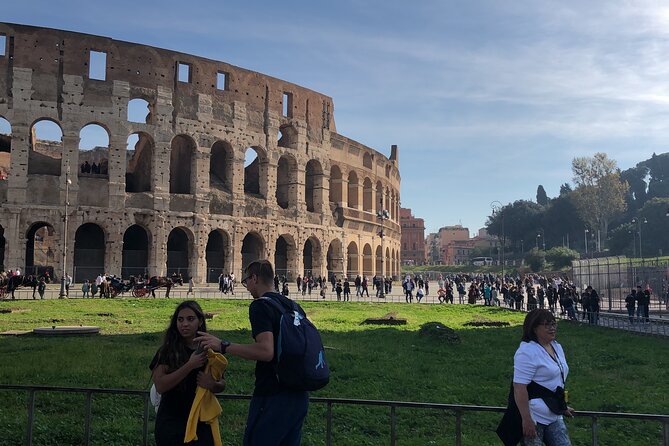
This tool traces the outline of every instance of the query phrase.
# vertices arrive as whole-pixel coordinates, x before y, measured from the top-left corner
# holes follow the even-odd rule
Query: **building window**
[[[6,46],[7,40],[5,35],[0,34],[0,57],[4,57],[6,54]]]
[[[104,52],[95,51],[91,50],[89,53],[89,73],[88,75],[89,79],[106,81],[106,53]]]
[[[229,86],[228,84],[229,80],[229,76],[228,73],[224,72],[218,72],[217,75],[217,84],[216,88],[219,90],[228,90]]]
[[[177,66],[177,71],[178,81],[185,83],[190,83],[192,74],[192,68],[190,64],[183,63],[179,62]]]
[[[284,117],[292,117],[293,100],[293,96],[292,93],[287,92],[283,92],[283,99],[282,106],[283,108],[282,113]]]

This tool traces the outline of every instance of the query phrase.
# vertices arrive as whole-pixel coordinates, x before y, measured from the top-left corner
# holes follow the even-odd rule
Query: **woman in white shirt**
[[[542,398],[528,399],[528,384],[534,382],[556,394],[560,400],[561,391],[557,388],[564,390],[569,370],[563,349],[556,340],[557,322],[552,313],[544,309],[535,309],[527,314],[524,322],[522,341],[514,356],[513,395],[522,419],[523,441],[524,446],[539,446],[543,444],[550,446],[570,446],[571,444],[563,416],[573,416],[573,409],[568,407],[561,413],[554,413]]]

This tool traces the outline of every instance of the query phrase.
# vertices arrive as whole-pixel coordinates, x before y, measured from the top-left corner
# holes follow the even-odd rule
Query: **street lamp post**
[[[383,209],[378,211],[377,212],[377,216],[381,221],[381,229],[378,234],[381,239],[381,246],[382,250],[381,255],[381,264],[382,268],[381,281],[381,286],[379,296],[379,298],[385,298],[385,279],[386,265],[384,239],[385,220],[390,219],[389,210]]]
[[[59,296],[61,299],[67,297],[66,288],[66,274],[67,270],[66,266],[67,250],[68,219],[69,207],[69,187],[71,183],[70,176],[70,165],[68,160],[66,167],[65,190],[65,198],[63,222],[64,222],[63,229],[62,259],[62,265],[61,286]]]
[[[632,223],[637,225],[639,241],[639,256],[642,260],[643,259],[642,248],[642,223],[647,224],[648,223],[646,218],[643,219],[643,223],[639,218],[632,218]]]
[[[629,230],[628,233],[632,235],[633,243],[633,257],[636,257],[636,234],[634,230]]]
[[[490,205],[493,212],[493,217],[497,212],[501,213],[501,229],[502,234],[501,241],[501,252],[502,274],[503,279],[505,275],[505,236],[504,219],[503,206],[501,202],[494,200]]]
[[[586,257],[588,253],[588,244],[587,235],[589,231],[586,227],[584,230],[584,238],[585,252]]]

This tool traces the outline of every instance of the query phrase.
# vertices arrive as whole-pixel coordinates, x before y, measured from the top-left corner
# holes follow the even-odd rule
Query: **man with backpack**
[[[295,302],[273,291],[274,270],[268,260],[259,260],[251,263],[246,269],[242,283],[253,296],[249,309],[249,317],[255,344],[239,344],[221,340],[211,334],[200,332],[195,341],[200,342],[202,347],[250,360],[256,360],[254,392],[250,404],[243,444],[247,446],[270,446],[274,445],[299,446],[303,423],[307,413],[309,400],[308,391],[323,387],[327,382],[329,375],[318,333],[306,316],[304,310]],[[309,345],[319,345],[314,353],[308,347],[305,355],[304,341],[306,337]],[[301,349],[294,332],[298,332],[303,342]],[[301,350],[300,355],[291,354],[291,350]],[[275,342],[281,338],[281,345],[277,346]]]

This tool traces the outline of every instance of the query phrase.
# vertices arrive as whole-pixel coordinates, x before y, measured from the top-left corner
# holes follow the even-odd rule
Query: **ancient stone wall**
[[[242,268],[257,257],[275,261],[277,270],[291,277],[308,272],[316,275],[399,274],[400,258],[398,149],[394,146],[390,157],[336,133],[332,98],[294,84],[217,61],[97,36],[0,22],[0,96],[0,117],[8,122],[11,134],[2,139],[0,154],[10,153],[0,181],[0,230],[6,242],[0,262],[5,269],[21,267],[27,272],[49,266],[59,275],[64,266],[78,281],[105,272],[126,276],[146,272],[152,276],[180,272],[198,282],[214,281],[221,272],[241,275]],[[91,124],[102,128],[108,137],[108,146],[88,153],[80,147],[83,129]],[[43,227],[52,235],[50,257],[55,264],[42,266],[44,256],[33,255]],[[54,122],[61,133],[60,141],[41,142],[34,130],[44,121]],[[148,113],[138,122],[129,119],[128,103],[137,100],[146,101]],[[104,172],[81,172],[84,162],[104,164]],[[388,210],[387,218],[378,218],[377,211]],[[250,153],[257,158],[250,165],[245,161]]]

